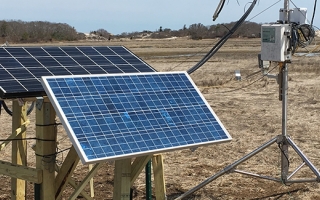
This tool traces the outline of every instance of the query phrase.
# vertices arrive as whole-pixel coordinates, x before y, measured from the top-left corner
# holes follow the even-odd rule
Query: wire
[[[212,57],[224,44],[233,34],[241,25],[252,11],[256,4],[257,0],[254,0],[249,8],[245,13],[239,20],[232,28],[217,44],[204,56],[202,60],[200,60],[197,64],[187,71],[188,74],[190,74],[197,70],[198,69]]]
[[[36,126],[41,127],[54,126],[62,125],[62,123],[54,123],[52,124],[44,124],[46,125],[35,124]]]
[[[265,9],[261,11],[261,12],[254,16],[250,19],[247,21],[250,21],[263,13],[271,8],[277,4],[281,1],[283,0],[278,0],[278,1],[271,5]]]
[[[217,93],[228,93],[233,92],[244,89],[256,83],[261,80],[265,77],[266,77],[268,73],[272,72],[275,68],[279,66],[280,65],[277,65],[274,67],[261,77],[258,79],[249,84],[242,87],[231,90],[225,91],[218,92],[220,91],[216,92]]]
[[[313,26],[313,23],[316,11],[317,7],[316,3],[317,5],[317,0],[315,0],[314,6],[313,15],[311,21],[311,26]]]
[[[55,141],[56,140],[51,140],[36,138],[17,138],[15,139],[0,139],[0,142],[15,141],[19,141],[32,140],[36,140],[40,141],[49,142]]]
[[[71,149],[71,148],[72,147],[68,148],[58,151],[56,154],[58,154],[62,153]]]
[[[307,18],[307,17],[305,13],[302,12],[292,0],[289,1],[296,7],[294,8],[297,8],[302,15],[306,18]],[[313,25],[313,22],[311,22],[307,19],[307,22],[312,26],[318,29],[320,29],[318,27]],[[313,13],[313,18],[315,15],[315,13]],[[314,9],[316,9],[316,5],[313,6],[315,6]]]
[[[295,7],[296,8],[297,8],[302,15],[306,18],[307,17],[306,14],[301,11],[295,3],[291,0],[290,1]],[[311,24],[309,20],[307,18],[307,22]]]
[[[255,18],[256,17],[260,15],[277,4],[282,0],[279,0],[273,4],[256,15],[250,19],[249,18],[248,22]],[[205,47],[198,52],[192,55],[186,59],[184,60],[186,61],[197,55],[209,47],[209,45]],[[179,64],[175,66],[170,68],[170,70],[172,70],[182,65],[182,63],[179,63]],[[223,26],[228,29],[229,33],[230,31],[230,29],[223,24],[220,24]],[[239,5],[240,5],[238,1],[237,0],[238,4]],[[261,0],[257,1],[260,2],[260,1]]]
[[[22,138],[6,139],[0,139],[0,142],[16,141],[20,141],[31,140],[35,140],[47,142],[57,141],[55,140],[42,139],[34,137],[32,138]],[[55,126],[62,125],[62,123],[57,123],[53,124],[43,125],[37,125],[36,123],[36,126]]]
[[[62,153],[71,149],[71,148],[72,147],[68,148],[58,151],[59,149],[57,148],[56,152],[51,154],[43,155],[35,153],[35,155],[42,158],[42,165],[49,170],[54,170],[50,168],[49,164],[55,162],[55,163],[59,163],[59,161],[57,159],[57,155],[60,154],[62,155],[62,161],[63,159],[63,155]]]
[[[3,107],[7,113],[11,116],[12,116],[13,112],[9,109],[5,102],[6,101],[0,101],[0,104],[4,106]],[[33,101],[27,111],[27,115],[30,115],[32,112],[34,108],[35,102]]]
[[[199,51],[189,56],[181,62],[175,66],[169,68],[171,71],[176,68],[182,65],[183,63],[184,62],[185,62],[192,58],[192,57],[196,57],[194,56],[198,55],[210,46],[214,44],[209,44],[204,47]]]
[[[281,151],[281,152],[285,157],[288,162],[288,168],[289,166],[290,162],[289,164],[289,159],[283,150],[282,151],[281,145],[279,142],[278,146]]]
[[[306,48],[307,46],[311,44],[315,37],[315,32],[314,28],[310,25],[308,24],[304,24],[300,25],[293,23],[292,30],[292,53],[294,54],[298,48],[298,47],[302,48]]]
[[[213,21],[215,21],[218,17],[224,6],[225,2],[225,0],[221,0],[213,16]]]

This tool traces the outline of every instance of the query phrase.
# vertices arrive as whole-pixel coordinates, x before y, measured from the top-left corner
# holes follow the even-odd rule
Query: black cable
[[[51,140],[36,138],[16,138],[14,139],[0,139],[0,142],[14,141],[18,141],[31,140],[35,140],[47,142],[52,142],[56,140]]]
[[[283,0],[279,0],[273,4],[262,11],[256,15],[254,16],[250,19],[247,21],[250,21],[256,17],[260,15],[269,9],[277,4],[281,1]],[[197,55],[205,49],[209,47],[210,46],[207,46],[205,47],[197,53],[194,54],[189,57],[184,61],[186,61],[191,58]],[[169,69],[172,70],[180,66],[182,63],[179,64]],[[220,24],[226,28],[230,31],[230,29],[228,27],[223,24]],[[258,2],[260,2],[259,0]],[[239,2],[238,3],[239,5]]]
[[[313,23],[316,11],[317,7],[316,9],[317,0],[315,0],[314,6],[313,15],[311,21],[311,26],[313,26]]]
[[[242,87],[231,90],[225,91],[220,91],[222,92],[217,91],[216,93],[228,93],[233,92],[244,89],[256,83],[261,80],[265,77],[266,77],[268,73],[272,72],[275,68],[279,66],[280,65],[278,65],[274,67],[261,77],[258,79],[249,84]]]
[[[311,44],[315,37],[315,32],[314,27],[308,24],[304,24],[300,25],[293,23],[292,26],[292,41],[291,39],[292,45],[292,53],[294,54],[298,47],[302,48],[306,48],[307,46]]]
[[[52,154],[42,155],[35,153],[35,155],[41,157],[46,158],[50,158],[52,156],[56,156],[56,155],[64,152],[71,149],[71,148],[72,147],[68,148],[62,150],[58,152],[56,152]]]
[[[214,44],[207,44],[207,45],[197,52],[189,56],[181,62],[174,66],[169,68],[170,71],[171,69],[171,71],[176,68],[182,65],[183,63],[184,62],[185,62],[192,58],[193,57],[197,56],[198,55],[204,51],[205,49],[210,48],[208,47]]]
[[[221,0],[213,16],[213,21],[215,21],[218,17],[224,6],[225,2],[225,0]]]
[[[6,101],[1,101],[1,103],[3,106],[3,107],[7,113],[11,116],[12,116],[13,112],[9,109],[5,102]],[[27,111],[27,115],[30,115],[32,112],[34,108],[35,102],[33,101]]]
[[[205,55],[203,59],[199,61],[196,65],[187,71],[188,74],[190,74],[197,70],[198,69],[214,55],[223,45],[233,34],[240,26],[245,20],[251,12],[256,4],[257,0],[254,0],[249,8],[245,13],[226,35]]]
[[[72,147],[68,148],[58,151],[56,154],[58,154],[62,153],[71,149],[71,148]]]
[[[36,126],[41,127],[55,126],[62,125],[62,123],[54,123],[52,124],[44,124],[46,125],[35,124]]]
[[[42,155],[35,153],[36,156],[46,158],[50,158],[52,156],[56,156],[56,153],[44,155]]]
[[[5,111],[11,116],[12,116],[12,112],[8,107],[5,102],[6,101],[1,101],[2,103],[2,105]]]
[[[283,150],[282,151],[281,145],[279,142],[278,146],[281,152],[285,157],[288,162],[288,168],[290,164],[289,159]]]

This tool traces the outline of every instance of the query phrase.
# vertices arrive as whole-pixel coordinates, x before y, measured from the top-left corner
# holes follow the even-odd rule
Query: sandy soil
[[[271,139],[281,134],[282,103],[279,99],[279,87],[276,80],[264,77],[259,73],[251,75],[258,71],[257,55],[260,50],[259,39],[233,39],[226,44],[219,53],[201,68],[191,75],[192,78],[214,110],[233,138],[231,142],[200,147],[194,151],[188,149],[164,153],[165,175],[168,199],[173,199],[252,151]],[[320,67],[319,63],[320,57],[293,57],[292,64],[289,65],[289,82],[288,123],[287,132],[290,137],[316,167],[320,168],[319,152],[320,144]],[[319,183],[299,183],[287,185],[267,180],[254,178],[231,172],[220,177],[186,199],[311,199],[320,199]],[[80,43],[86,45],[124,45],[159,71],[182,71],[187,70],[197,63],[200,59],[216,41],[212,40],[195,41],[183,39],[176,40],[124,41],[113,41],[106,43]],[[279,178],[281,161],[281,153],[276,143],[237,167],[237,169]],[[113,177],[113,162],[105,163],[94,178],[95,199],[112,199]],[[142,173],[133,188],[134,199],[145,199],[145,191],[144,174]],[[1,124],[0,139],[8,137],[11,130],[11,119],[5,112],[0,117]],[[10,178],[0,175],[0,199],[10,199]],[[289,151],[290,173],[303,163],[300,157],[290,147]],[[62,127],[58,126],[58,138],[60,150],[70,147],[70,143]],[[79,183],[88,171],[88,167],[79,164],[73,177]],[[293,178],[315,178],[310,169],[304,166]],[[28,141],[29,160],[29,166],[35,166],[35,156],[31,148],[35,141]],[[11,151],[10,145],[0,153],[0,159],[10,161]],[[34,112],[30,116],[31,123],[28,133],[31,138],[34,134],[35,127]],[[28,183],[27,199],[33,199],[33,183]],[[57,164],[61,165],[68,151],[57,155]],[[234,70],[241,70],[242,81],[235,81]],[[68,195],[74,190],[69,186],[62,199],[67,199]],[[278,67],[274,66],[272,73],[277,74]]]

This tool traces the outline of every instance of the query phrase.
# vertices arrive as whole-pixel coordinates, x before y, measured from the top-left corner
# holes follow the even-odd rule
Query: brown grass
[[[261,74],[250,75],[258,71],[257,54],[260,50],[259,39],[233,39],[224,46],[219,53],[201,68],[190,75],[233,138],[231,142],[222,144],[199,147],[194,153],[188,149],[165,153],[164,156],[166,184],[168,199],[173,199],[202,181],[281,133],[281,103],[278,99],[278,85],[274,79],[261,78]],[[289,69],[288,133],[315,166],[320,167],[319,155],[320,139],[319,133],[320,127],[319,115],[320,111],[320,57],[294,57]],[[281,184],[231,173],[220,177],[216,180],[194,194],[188,199],[311,199],[320,199],[320,191],[318,183],[303,183],[288,185]],[[121,41],[115,41],[103,43],[81,43],[81,45],[124,45],[159,71],[185,71],[192,67],[216,41],[212,40],[195,41],[182,39],[175,40]],[[242,164],[238,168],[252,171],[264,175],[279,177],[280,171],[280,153],[277,145],[273,145]],[[103,168],[99,171],[95,178],[96,199],[112,199],[113,169],[113,163],[105,163]],[[10,117],[3,113],[0,117],[2,124],[0,135],[2,139],[8,137],[11,130],[11,124]],[[144,174],[141,174],[134,186],[135,199],[145,199]],[[10,199],[10,178],[0,175],[1,186],[0,199]],[[70,143],[62,127],[58,127],[58,133],[59,149],[69,148]],[[301,164],[301,159],[290,148],[290,171]],[[76,181],[81,181],[88,167],[79,164],[74,175]],[[314,177],[308,168],[304,167],[297,176],[302,177]],[[35,156],[30,148],[34,142],[28,141],[30,166],[34,165]],[[1,160],[10,160],[10,146],[1,152]],[[234,77],[234,70],[241,70],[243,81],[236,81]],[[31,137],[34,133],[34,114],[30,116],[32,122],[28,133]],[[32,186],[31,182],[28,186],[28,199],[33,199]],[[66,152],[58,156],[58,161],[62,162],[66,155]],[[65,199],[73,190],[69,187],[64,195]],[[277,74],[277,69],[271,73]],[[68,45],[77,45],[73,43]]]

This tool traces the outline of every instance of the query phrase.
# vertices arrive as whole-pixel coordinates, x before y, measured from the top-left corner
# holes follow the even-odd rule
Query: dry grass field
[[[208,62],[201,68],[190,75],[233,138],[231,142],[200,147],[194,151],[188,149],[164,153],[165,176],[168,200],[176,198],[183,193],[276,136],[281,134],[281,101],[279,101],[279,87],[276,80],[263,77],[261,73],[253,74],[259,70],[257,55],[260,50],[260,39],[232,39]],[[320,57],[305,57],[293,57],[292,62],[289,66],[288,134],[315,166],[320,168]],[[320,199],[320,192],[319,183],[300,183],[289,185],[282,184],[266,180],[254,178],[235,173],[231,173],[220,177],[186,199],[211,199],[215,200],[236,199]],[[166,40],[136,40],[87,43],[53,44],[57,45],[124,45],[152,66],[159,71],[185,71],[192,67],[210,48],[217,41],[213,40],[204,40],[196,41],[184,39]],[[278,146],[275,144],[238,166],[238,169],[246,170],[267,176],[280,177],[280,152]],[[94,179],[95,199],[112,199],[113,177],[113,162],[105,163]],[[0,117],[1,124],[0,133],[0,140],[8,137],[11,130],[11,119],[6,113],[2,113]],[[0,199],[10,199],[10,178],[0,175]],[[145,199],[145,191],[144,174],[142,173],[134,186],[134,199]],[[70,147],[70,143],[62,126],[58,126],[58,132],[59,150]],[[290,171],[295,169],[303,162],[290,147],[289,153]],[[84,177],[89,168],[79,163],[73,176],[78,183]],[[28,141],[29,165],[34,167],[35,161],[35,156],[31,148],[35,141]],[[311,171],[305,166],[295,177],[315,178]],[[0,153],[0,159],[9,161],[11,154],[10,145]],[[30,116],[31,123],[28,133],[30,137],[34,136],[35,128],[34,112]],[[33,183],[28,183],[27,199],[33,199]],[[67,150],[57,156],[57,165],[61,164],[67,154]],[[237,82],[234,75],[234,70],[241,70],[242,80]],[[62,197],[66,199],[74,190],[69,187]],[[276,67],[271,73],[278,74],[278,68]]]

